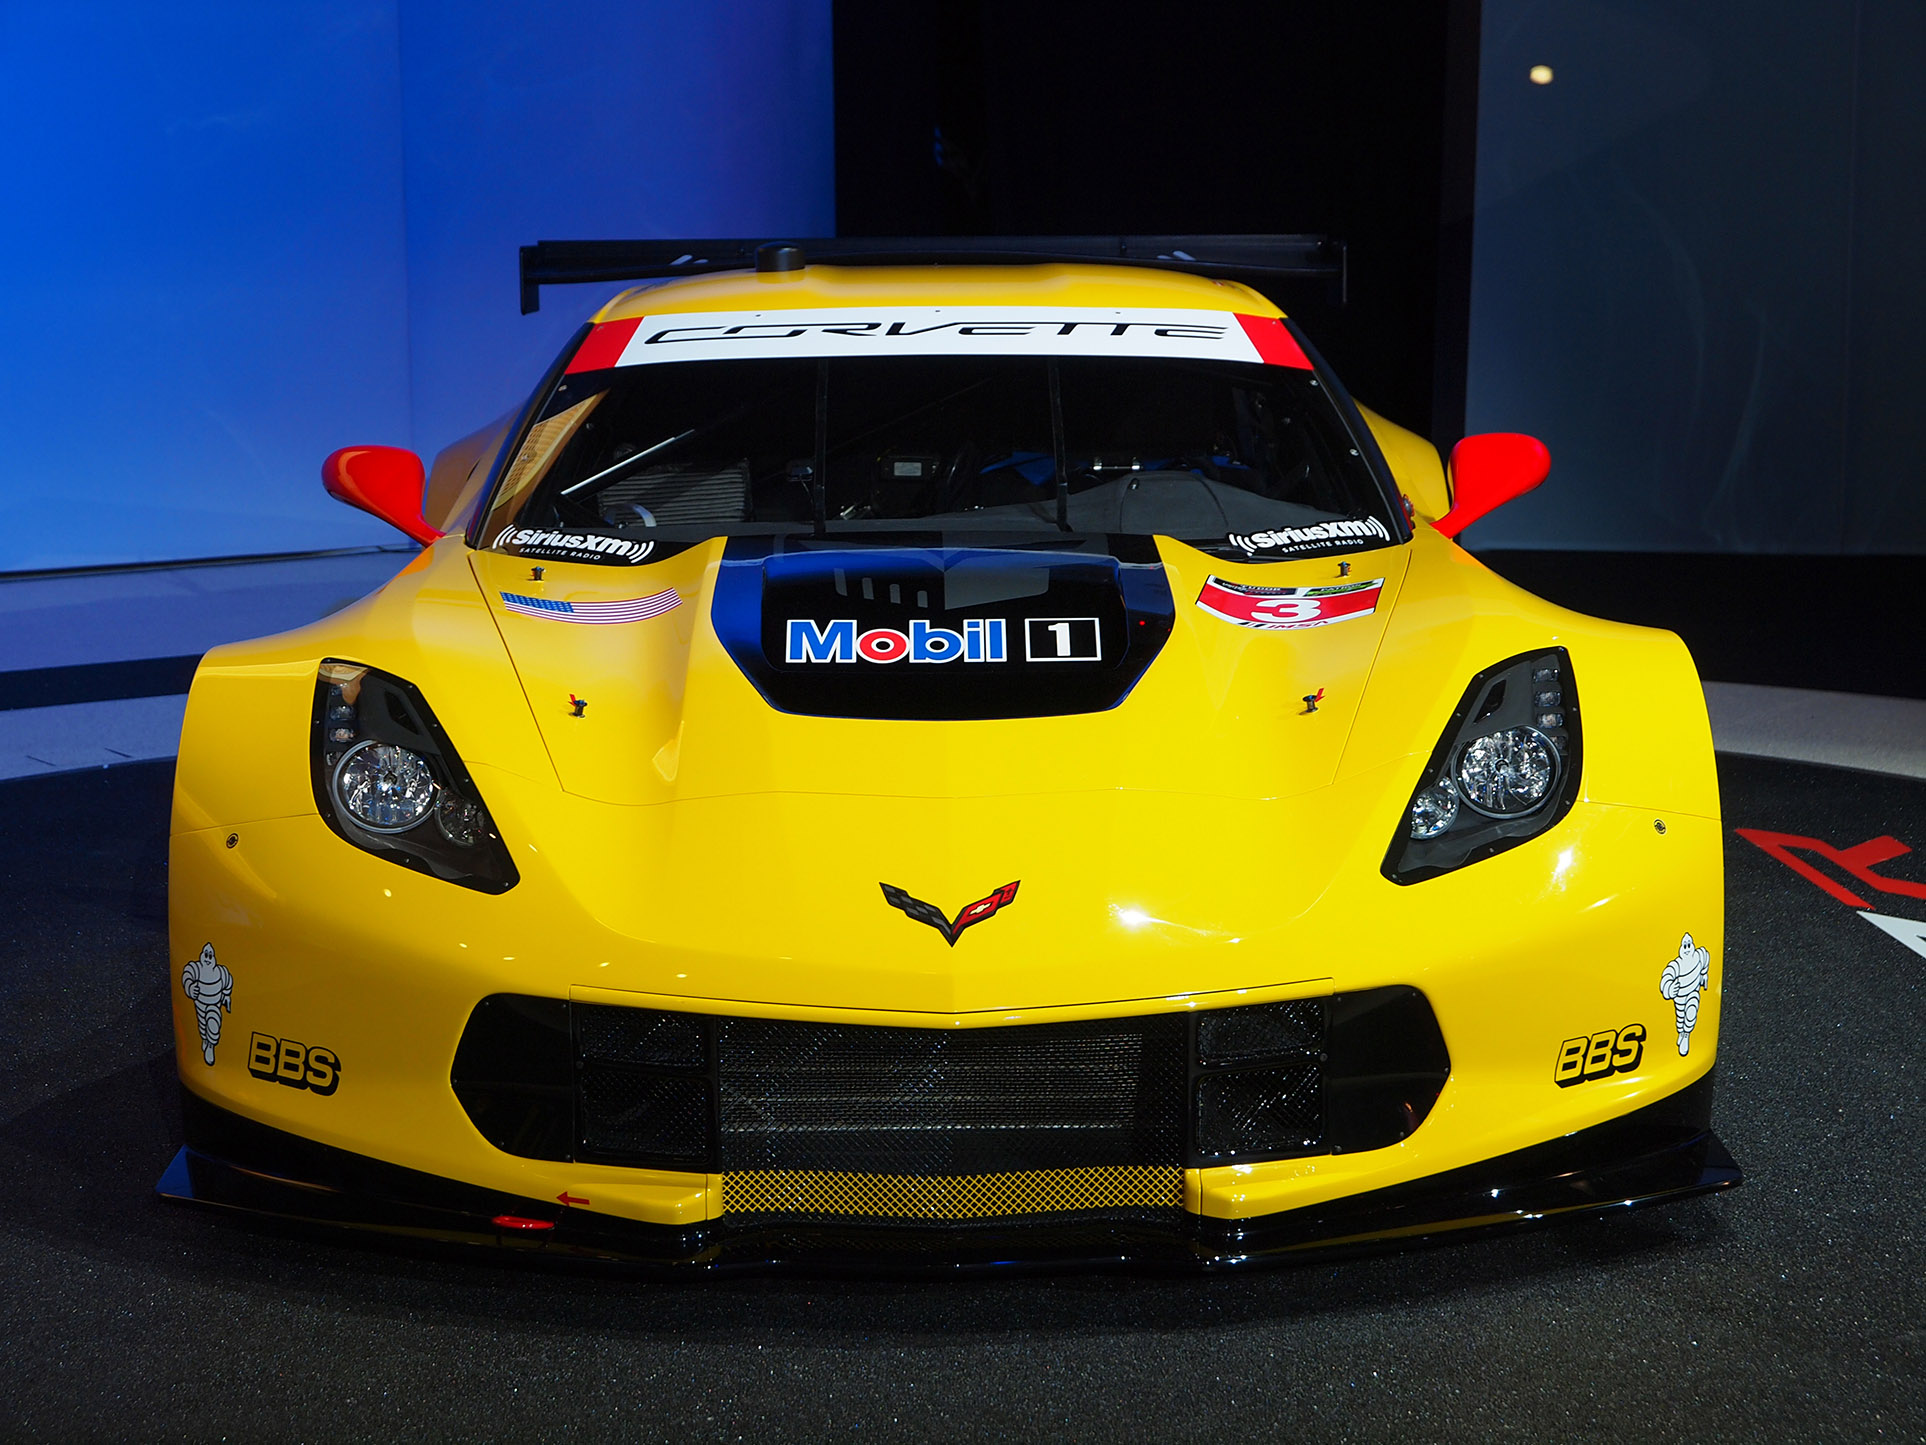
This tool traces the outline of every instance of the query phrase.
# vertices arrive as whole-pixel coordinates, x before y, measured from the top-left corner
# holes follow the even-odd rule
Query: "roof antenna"
[[[783,273],[803,270],[806,265],[806,257],[801,247],[788,243],[768,243],[757,247],[755,255],[756,270],[760,273]]]

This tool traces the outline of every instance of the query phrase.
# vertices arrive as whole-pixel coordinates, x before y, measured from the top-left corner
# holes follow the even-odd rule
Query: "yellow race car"
[[[663,1267],[966,1267],[1104,1261],[1212,1267],[1676,1198],[1740,1182],[1709,1124],[1723,972],[1722,825],[1700,681],[1677,637],[1564,612],[1502,581],[1453,542],[1468,521],[1544,479],[1549,456],[1528,436],[1468,437],[1452,455],[1353,403],[1299,330],[1240,275],[1329,273],[1330,248],[1289,240],[1022,241],[549,244],[524,251],[525,309],[542,283],[643,278],[583,326],[516,416],[443,454],[429,479],[412,453],[360,446],[328,458],[327,487],[427,544],[390,584],[310,627],[209,652],[193,681],[180,748],[171,834],[172,993],[187,1142],[159,1184],[165,1197],[306,1220]]]

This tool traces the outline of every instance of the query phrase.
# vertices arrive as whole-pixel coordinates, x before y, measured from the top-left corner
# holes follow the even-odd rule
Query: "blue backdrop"
[[[409,444],[426,456],[519,402],[569,332],[612,287],[549,290],[536,317],[519,315],[514,248],[536,238],[834,233],[830,0],[762,0],[725,7],[591,0],[550,12],[493,1],[343,0],[154,7],[116,0],[63,6],[0,5],[0,296],[0,495],[9,524],[0,535],[0,571],[322,548],[395,540],[391,530],[324,497],[317,467],[328,450],[353,442]]]

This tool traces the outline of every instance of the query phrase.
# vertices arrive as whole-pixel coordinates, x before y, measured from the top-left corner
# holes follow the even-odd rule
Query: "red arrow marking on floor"
[[[1871,904],[1794,854],[1795,850],[1818,855],[1879,892],[1926,899],[1926,884],[1888,877],[1874,871],[1877,864],[1895,859],[1913,851],[1907,845],[1886,834],[1843,850],[1814,838],[1738,827],[1734,832],[1851,907],[1864,910]]]
[[[590,1200],[583,1197],[572,1196],[566,1189],[555,1197],[564,1205],[588,1205]]]

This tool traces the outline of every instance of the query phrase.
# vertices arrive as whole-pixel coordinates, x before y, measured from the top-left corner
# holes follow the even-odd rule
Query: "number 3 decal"
[[[1306,621],[1319,617],[1322,609],[1322,599],[1307,597],[1278,597],[1261,602],[1252,607],[1251,615],[1254,620],[1288,623]]]

